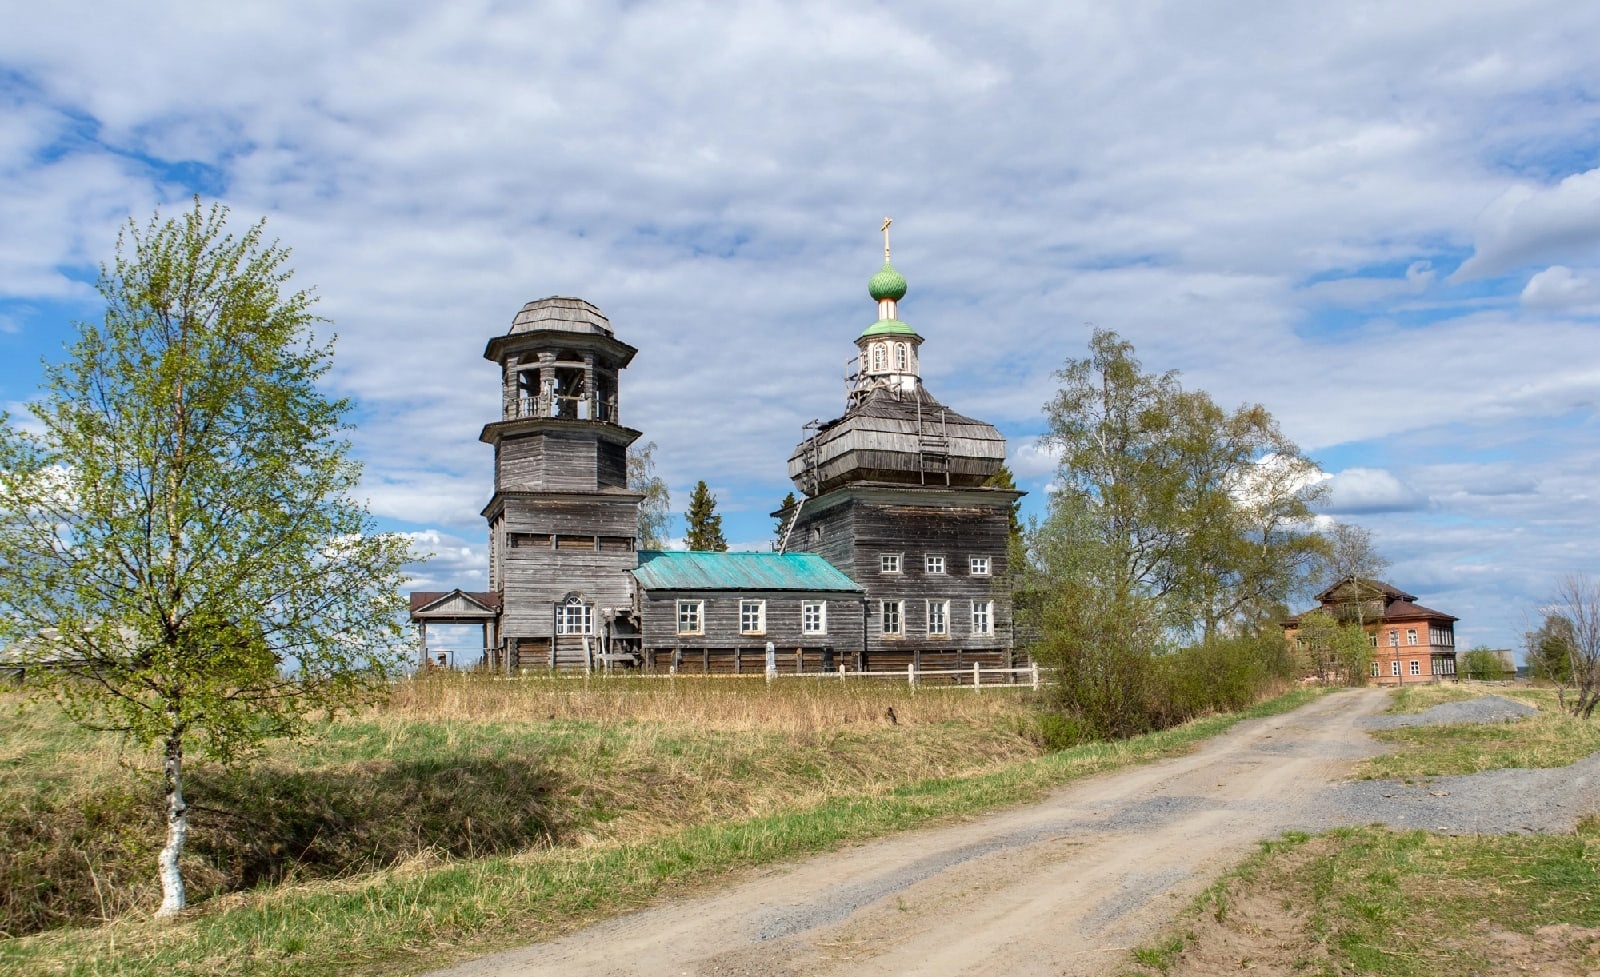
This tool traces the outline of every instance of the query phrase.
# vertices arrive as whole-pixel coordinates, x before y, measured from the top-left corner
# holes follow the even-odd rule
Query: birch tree
[[[669,542],[671,521],[670,494],[667,484],[657,474],[654,461],[656,445],[653,441],[643,445],[630,447],[627,454],[627,484],[629,489],[645,496],[639,506],[637,523],[638,549],[660,550]]]
[[[159,751],[167,832],[157,865],[164,893],[158,916],[171,916],[186,905],[181,863],[189,824],[183,765],[194,754],[230,763],[246,759],[266,739],[300,732],[312,713],[330,713],[379,696],[405,660],[399,589],[410,550],[403,538],[377,533],[366,510],[350,498],[360,473],[344,435],[349,404],[321,393],[333,346],[313,334],[312,294],[291,288],[286,249],[264,241],[262,222],[234,237],[225,208],[196,201],[181,217],[125,227],[97,286],[106,306],[102,322],[81,324],[67,360],[46,366],[43,394],[27,406],[35,421],[25,430],[0,416],[0,635],[33,659],[41,693],[56,697],[71,718]]]

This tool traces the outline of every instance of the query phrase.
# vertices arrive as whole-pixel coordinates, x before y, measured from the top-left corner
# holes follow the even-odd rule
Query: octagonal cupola
[[[852,400],[858,400],[874,390],[887,388],[901,394],[914,394],[920,385],[919,348],[923,340],[910,326],[898,318],[898,303],[908,292],[907,280],[893,267],[890,257],[889,230],[893,220],[886,218],[883,223],[885,264],[869,281],[868,290],[878,309],[878,320],[865,329],[856,340],[859,353]]]

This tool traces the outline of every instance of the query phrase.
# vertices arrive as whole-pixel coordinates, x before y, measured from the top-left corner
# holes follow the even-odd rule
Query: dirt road
[[[690,975],[697,977],[832,977],[836,975],[936,975],[940,977],[1018,977],[1101,974],[1123,963],[1126,949],[1155,934],[1200,889],[1254,848],[1254,842],[1318,819],[1316,799],[1358,759],[1379,750],[1358,722],[1387,703],[1384,691],[1360,690],[1331,695],[1286,716],[1243,723],[1190,756],[1084,780],[1040,804],[952,827],[915,832],[781,867],[722,891],[650,909],[544,944],[487,957],[441,972],[439,977]]]

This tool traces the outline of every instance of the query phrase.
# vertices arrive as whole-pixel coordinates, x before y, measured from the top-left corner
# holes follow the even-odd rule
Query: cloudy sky
[[[1173,369],[1226,405],[1260,401],[1333,479],[1329,518],[1367,525],[1392,563],[1391,582],[1460,618],[1458,644],[1514,645],[1559,575],[1600,571],[1600,423],[1600,6],[1577,3],[602,3],[92,3],[8,1],[0,43],[0,403],[15,411],[36,393],[41,358],[58,359],[75,321],[99,314],[92,282],[122,223],[180,210],[194,193],[226,203],[242,223],[264,215],[340,337],[332,387],[359,402],[357,443],[373,513],[437,555],[417,571],[418,587],[483,587],[491,452],[476,436],[497,409],[497,373],[481,352],[530,298],[575,294],[596,303],[639,354],[623,379],[623,421],[644,430],[680,510],[698,478],[714,488],[732,542],[764,546],[802,423],[840,414],[851,340],[876,316],[865,283],[881,262],[880,220],[894,216],[894,262],[911,284],[900,315],[924,336],[923,377],[943,402],[1000,426],[1031,507],[1040,507],[1053,463],[1035,447],[1054,373],[1100,325],[1125,335],[1149,370]]]

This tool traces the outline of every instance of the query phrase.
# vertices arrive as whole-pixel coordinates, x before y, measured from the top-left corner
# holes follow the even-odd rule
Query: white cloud
[[[1588,312],[1600,311],[1600,273],[1581,274],[1564,265],[1555,265],[1536,274],[1528,281],[1521,294],[1521,303],[1529,308]]]
[[[1015,479],[1020,482],[1053,476],[1059,466],[1058,452],[1046,446],[1037,438],[1021,438],[1009,440],[1007,463]]]
[[[1588,259],[1588,264],[1600,259],[1600,167],[1566,177],[1552,188],[1519,183],[1509,188],[1485,209],[1476,222],[1474,253],[1460,267],[1452,278],[1462,280],[1498,275],[1534,261],[1556,259]]]
[[[1306,297],[1315,302],[1354,307],[1369,305],[1398,297],[1423,294],[1433,283],[1437,275],[1429,261],[1419,260],[1411,263],[1402,278],[1352,277],[1326,280],[1312,284],[1304,289]]]
[[[1011,435],[1012,470],[1036,488],[1055,468],[1036,440],[1057,367],[1084,352],[1090,323],[1119,330],[1151,370],[1177,369],[1223,404],[1263,402],[1304,448],[1399,447],[1391,476],[1440,504],[1513,513],[1524,536],[1543,538],[1565,481],[1537,476],[1534,494],[1477,494],[1463,472],[1400,466],[1406,446],[1454,428],[1466,444],[1493,436],[1514,461],[1594,397],[1593,330],[1569,317],[1590,307],[1596,176],[1578,133],[1593,132],[1600,8],[1552,0],[1461,8],[1413,3],[1375,17],[1337,6],[1280,5],[1231,19],[1178,4],[1153,17],[1132,7],[1036,3],[998,13],[964,4],[602,4],[491,8],[481,4],[245,5],[213,18],[180,1],[123,9],[66,0],[14,11],[0,40],[0,303],[21,330],[0,333],[0,401],[30,397],[40,355],[58,357],[65,328],[17,310],[92,299],[86,284],[125,219],[200,190],[226,199],[244,221],[264,213],[341,337],[330,388],[360,401],[355,444],[376,513],[463,539],[479,538],[493,455],[476,437],[496,409],[495,373],[480,352],[529,298],[577,294],[597,303],[640,354],[622,380],[623,418],[659,444],[658,469],[671,485],[716,484],[729,539],[760,540],[788,483],[785,463],[807,420],[838,415],[851,339],[875,316],[864,283],[877,264],[877,219],[895,215],[895,260],[912,285],[901,313],[924,337],[928,387],[951,408],[998,424]],[[1436,275],[1477,244],[1455,279],[1561,262],[1516,290],[1475,290]],[[1600,461],[1570,452],[1572,479],[1600,478]],[[1427,510],[1372,514],[1375,519],[1420,520]],[[1595,544],[1596,529],[1561,532]]]
[[[1424,509],[1428,500],[1387,470],[1359,467],[1352,467],[1331,475],[1328,480],[1329,494],[1322,507],[1325,511],[1336,514],[1366,514],[1384,512],[1406,512]]]

